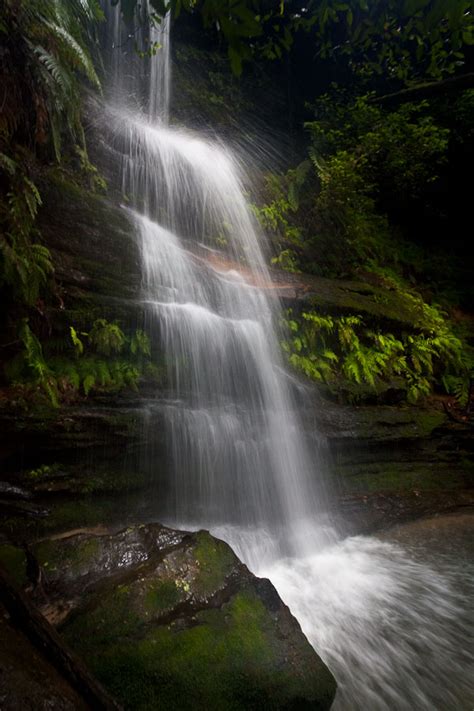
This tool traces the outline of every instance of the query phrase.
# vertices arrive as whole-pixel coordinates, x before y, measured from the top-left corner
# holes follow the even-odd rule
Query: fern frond
[[[95,376],[92,374],[88,374],[84,379],[82,385],[84,392],[85,395],[87,396],[92,388],[95,386]]]
[[[17,162],[5,154],[0,152],[0,167],[3,171],[11,176],[14,176],[18,167]]]
[[[43,48],[43,47],[39,45],[33,48],[34,53],[37,57],[39,62],[44,66],[58,87],[64,95],[70,94],[72,89],[72,83],[70,78],[58,58]]]
[[[62,26],[52,22],[45,23],[61,42],[63,48],[73,60],[77,67],[99,91],[101,89],[101,85],[92,63],[86,52],[72,35]]]

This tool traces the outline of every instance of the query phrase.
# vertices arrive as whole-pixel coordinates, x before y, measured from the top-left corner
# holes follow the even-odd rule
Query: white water
[[[332,670],[339,684],[333,711],[385,711],[423,709],[448,711],[473,708],[474,692],[472,681],[473,659],[466,646],[472,644],[472,619],[470,615],[469,588],[459,589],[462,564],[451,566],[437,564],[436,570],[411,556],[399,546],[370,537],[354,537],[326,546],[313,554],[258,567],[259,574],[270,578],[299,621],[308,638]]]
[[[206,527],[229,542],[256,573],[270,578],[299,620],[308,637],[336,675],[339,685],[335,709],[459,709],[468,697],[463,679],[466,673],[459,659],[461,604],[450,578],[410,559],[400,547],[368,538],[339,539],[329,523],[323,526],[323,493],[318,485],[318,458],[305,442],[282,365],[276,332],[280,305],[271,296],[271,284],[262,247],[264,241],[245,203],[240,164],[221,144],[166,125],[169,112],[169,21],[149,36],[163,47],[145,66],[144,88],[138,91],[128,75],[131,60],[121,50],[111,57],[116,79],[107,118],[113,133],[113,147],[122,155],[122,183],[140,239],[143,269],[143,301],[150,327],[158,333],[166,359],[173,402],[166,409],[170,464],[169,479],[156,504],[162,520],[183,528]],[[114,13],[108,15],[114,47],[120,47],[125,33]]]

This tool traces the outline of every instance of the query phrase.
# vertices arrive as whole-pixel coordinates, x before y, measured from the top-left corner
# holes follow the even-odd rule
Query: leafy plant
[[[94,32],[94,25],[102,16],[97,0],[4,0],[0,12],[0,84],[3,90],[2,110],[0,114],[0,282],[12,288],[15,297],[28,305],[34,305],[53,270],[50,252],[41,243],[35,225],[36,216],[41,203],[41,196],[31,174],[31,165],[38,153],[52,154],[60,162],[64,135],[68,135],[74,144],[78,144],[84,163],[85,149],[84,133],[81,122],[81,76],[98,90],[100,85],[87,44],[88,39]]]
[[[88,333],[69,326],[69,339],[51,339],[43,347],[26,320],[21,323],[19,334],[23,349],[6,367],[6,376],[13,386],[20,390],[25,403],[46,397],[50,405],[57,407],[63,402],[73,402],[79,397],[87,397],[92,393],[114,393],[126,388],[136,390],[142,376],[160,383],[163,378],[163,372],[160,366],[152,361],[151,345],[148,335],[140,328],[127,337],[117,323],[110,323],[104,319],[97,319]]]
[[[0,41],[2,48],[2,67],[0,71],[0,81],[9,95],[0,123],[0,137],[15,139],[24,127],[31,129],[30,108],[33,112],[33,130],[34,142],[38,145],[51,143],[56,159],[60,161],[63,130],[68,131],[74,142],[85,146],[81,118],[80,74],[99,90],[100,84],[87,45],[87,38],[94,30],[94,25],[102,16],[97,0],[58,0],[54,3],[47,0],[4,0],[0,16]]]
[[[117,323],[110,323],[103,319],[97,319],[94,323],[88,337],[91,345],[99,354],[106,355],[116,354],[121,352],[124,346],[126,341],[124,333],[120,328]]]
[[[169,11],[177,18],[182,11],[200,14],[205,29],[217,29],[225,40],[232,69],[237,74],[241,74],[243,62],[259,56],[272,60],[279,59],[291,48],[296,34],[307,33],[313,53],[320,61],[332,57],[345,64],[352,74],[369,80],[384,73],[400,81],[407,81],[428,76],[438,78],[453,73],[464,60],[466,47],[474,43],[474,25],[470,0],[458,0],[450,3],[445,0],[407,0],[403,2],[396,0],[335,0],[267,3],[260,0],[235,0],[231,3],[224,3],[213,0],[150,0],[150,4],[157,14],[162,16]],[[114,5],[119,2],[126,22],[134,22],[139,0],[112,0]]]
[[[291,271],[302,269],[333,277],[354,272],[361,268],[391,267],[396,271],[411,261],[416,261],[409,243],[400,238],[399,228],[391,224],[401,210],[420,209],[447,160],[450,132],[435,121],[426,102],[406,103],[396,110],[388,111],[373,103],[373,96],[369,94],[354,99],[345,91],[319,97],[313,108],[315,120],[305,124],[309,134],[308,159],[283,175],[267,175],[262,193],[262,204],[254,209],[263,227],[272,237],[277,254],[273,263]]]
[[[151,357],[151,346],[149,336],[141,329],[137,329],[132,336],[130,342],[130,349],[131,353],[135,356],[140,356]]]
[[[30,383],[35,390],[45,394],[52,405],[56,407],[59,403],[57,385],[54,375],[44,357],[43,350],[40,342],[30,328],[28,319],[24,318],[21,322],[18,333],[20,339],[23,346],[22,352],[12,361],[7,365],[6,372],[7,376],[15,383]]]
[[[305,124],[310,133],[311,141],[310,155],[318,171],[318,162],[322,156],[340,156],[344,151],[352,155],[358,176],[368,187],[368,192],[376,196],[381,188],[405,199],[409,196],[417,197],[425,186],[437,179],[437,171],[447,159],[449,130],[437,124],[429,112],[429,102],[405,103],[393,111],[385,111],[373,102],[374,94],[367,94],[352,100],[344,92],[319,97],[314,107],[316,120]]]
[[[392,333],[368,327],[361,315],[335,316],[321,314],[315,311],[305,312],[297,319],[290,313],[286,323],[290,336],[282,344],[291,365],[313,380],[325,382],[331,387],[341,388],[344,382],[368,386],[376,392],[379,385],[390,382],[397,378],[405,386],[408,402],[416,402],[420,397],[429,395],[436,384],[455,388],[460,374],[465,371],[463,342],[452,332],[448,324],[434,307],[425,306],[430,319],[421,331],[410,333],[403,331],[397,336]]]
[[[79,162],[79,167],[83,175],[85,175],[89,186],[92,191],[100,193],[105,192],[107,188],[107,181],[100,174],[96,166],[94,166],[90,161],[86,149],[76,144],[75,149],[75,153]]]
[[[0,202],[0,225],[2,229],[0,236],[0,282],[8,285],[19,299],[30,305],[35,303],[42,287],[46,284],[53,271],[53,267],[49,250],[38,242],[39,234],[34,225],[38,210],[41,205],[41,197],[36,186],[21,168],[18,162],[0,153],[0,167],[6,174],[10,187],[5,200]]]
[[[84,351],[84,345],[79,336],[76,330],[73,326],[70,326],[70,333],[71,339],[77,355],[82,355]],[[83,335],[88,335],[84,333]]]

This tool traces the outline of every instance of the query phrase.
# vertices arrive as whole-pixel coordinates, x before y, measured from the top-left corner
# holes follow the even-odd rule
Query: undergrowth
[[[351,385],[366,385],[369,391],[377,393],[383,385],[392,385],[406,392],[407,402],[414,403],[440,388],[457,397],[463,407],[467,402],[470,379],[474,366],[474,352],[453,331],[450,324],[436,308],[425,305],[425,312],[429,309],[430,320],[423,329],[408,331],[392,332],[370,323],[361,315],[345,315],[335,316],[312,310],[305,310],[297,315],[288,310],[284,323],[288,334],[281,344],[291,366],[313,380],[324,383],[335,393],[346,393],[346,399],[355,400],[361,397],[352,391]]]
[[[28,320],[24,319],[21,324],[19,334],[23,347],[21,351],[6,367],[6,376],[26,402],[45,401],[57,408],[62,402],[70,402],[93,393],[115,393],[123,389],[137,390],[140,379],[145,377],[158,382],[164,377],[164,370],[153,361],[149,336],[140,328],[127,336],[117,323],[111,323],[104,319],[95,320],[89,332],[79,332],[71,325],[68,340],[44,347],[31,329]]]

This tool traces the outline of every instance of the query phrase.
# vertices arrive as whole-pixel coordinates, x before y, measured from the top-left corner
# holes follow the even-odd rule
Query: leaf
[[[70,333],[73,344],[78,355],[82,355],[84,351],[84,346],[77,333],[74,327],[70,326]]]
[[[0,152],[0,167],[7,173],[11,176],[13,176],[17,170],[18,164],[11,158],[3,153]]]
[[[84,378],[83,383],[83,387],[84,393],[87,397],[92,388],[95,386],[95,379],[94,375],[90,374],[89,374]]]
[[[62,42],[63,47],[69,54],[77,66],[95,87],[100,90],[101,86],[100,82],[90,58],[85,50],[69,32],[62,26],[52,22],[47,22],[46,24],[51,30]]]

